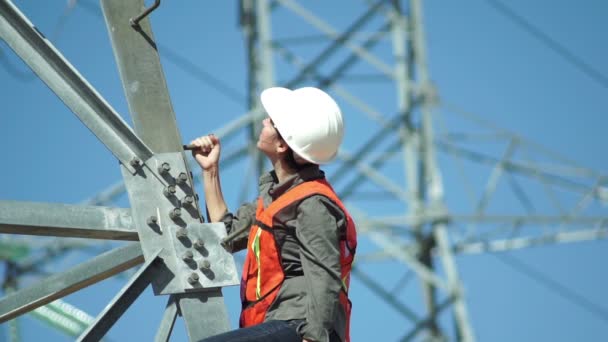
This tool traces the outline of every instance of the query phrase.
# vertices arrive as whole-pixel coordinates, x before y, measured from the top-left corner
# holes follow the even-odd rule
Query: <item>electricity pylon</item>
[[[135,133],[100,95],[9,0],[0,2],[0,36],[61,99],[115,156],[119,161],[131,204],[130,209],[5,201],[0,204],[0,226],[4,233],[133,241],[139,241],[117,248],[26,288],[15,291],[0,300],[0,323],[9,320],[139,264],[144,264],[90,326],[80,335],[79,340],[99,341],[150,283],[156,295],[169,295],[167,307],[157,333],[157,340],[168,340],[178,314],[184,317],[189,338],[196,340],[229,330],[229,323],[220,287],[238,284],[234,260],[219,244],[226,233],[223,224],[205,224],[200,214],[191,174],[185,157],[150,25],[147,16],[161,4],[159,0],[146,9],[143,0],[126,2],[111,0],[103,0],[102,4],[127,100],[135,128]]]
[[[411,0],[405,10],[398,1],[368,1],[369,7],[341,31],[294,0],[278,0],[274,2],[258,1],[255,9],[246,1],[241,1],[244,31],[258,39],[247,45],[257,47],[257,53],[248,52],[250,72],[258,75],[250,78],[259,82],[249,86],[258,92],[270,84],[293,88],[311,83],[332,92],[340,101],[376,122],[379,129],[353,133],[359,137],[360,145],[351,153],[349,143],[339,154],[340,164],[329,177],[335,185],[351,176],[345,186],[337,187],[341,198],[350,200],[349,206],[356,215],[359,230],[380,248],[377,252],[359,256],[355,276],[411,322],[412,326],[403,339],[411,340],[424,330],[427,340],[446,340],[452,336],[455,340],[470,341],[475,339],[461,282],[453,256],[458,253],[494,252],[545,244],[597,239],[607,237],[606,216],[579,217],[592,202],[606,201],[606,177],[592,171],[574,167],[572,163],[554,155],[515,135],[498,129],[469,114],[456,112],[477,125],[475,134],[436,134],[434,126],[441,102],[428,73],[421,1]],[[492,170],[481,195],[474,203],[471,212],[462,214],[448,209],[444,200],[444,188],[436,150],[491,166]],[[369,267],[362,266],[365,260],[393,259],[401,261],[419,277],[426,311],[420,314],[398,299],[386,282],[368,274]],[[505,177],[515,197],[527,211],[522,215],[485,213],[501,180]],[[378,191],[402,204],[405,213],[379,217],[357,207],[356,202],[368,204],[365,193],[356,190],[367,186],[366,191]],[[396,101],[389,111],[378,109],[384,106],[374,98],[374,89],[391,90],[368,81],[367,91],[351,92],[347,84],[357,78],[376,80],[382,79],[392,86]],[[549,196],[541,201],[555,203],[557,215],[536,213],[520,181],[541,184]],[[485,136],[504,142],[504,156],[495,158],[469,143],[484,130],[491,131]],[[555,188],[574,191],[582,197],[572,210],[565,209],[555,194]],[[285,26],[272,26],[271,18],[278,22],[311,27],[318,32],[305,36],[290,36]],[[457,331],[450,335],[438,322],[438,316],[451,308]],[[392,63],[388,63],[373,52],[383,43],[393,51]],[[405,182],[395,181],[395,164],[401,160]],[[540,163],[516,158],[524,153],[544,160]],[[525,229],[536,225],[544,227],[536,232]],[[280,73],[273,70],[274,63],[283,65]],[[275,82],[274,74],[286,81]],[[296,31],[310,31],[299,26]],[[373,31],[363,29],[375,25]],[[298,47],[305,43],[307,51]],[[383,40],[388,34],[390,43]]]
[[[605,238],[608,231],[605,212],[598,216],[584,215],[586,208],[608,199],[605,175],[583,168],[514,134],[494,127],[483,120],[442,101],[428,74],[420,1],[413,0],[403,9],[398,1],[377,1],[370,4],[343,32],[316,14],[322,9],[309,10],[293,0],[278,0],[274,2],[242,0],[240,16],[249,59],[249,113],[214,132],[223,139],[245,130],[254,139],[259,128],[256,124],[262,116],[255,98],[261,89],[273,85],[293,87],[311,83],[331,92],[344,107],[348,127],[365,126],[366,130],[348,131],[347,137],[357,136],[356,142],[347,140],[328,176],[355,215],[361,236],[377,246],[376,250],[360,251],[354,273],[356,280],[368,287],[407,320],[403,340],[411,340],[422,334],[429,340],[474,340],[474,317],[470,320],[467,313],[465,297],[453,257],[457,254],[495,252],[534,246]],[[474,164],[484,166],[490,171],[487,179],[468,180],[471,185],[471,205],[449,208],[441,175],[455,171],[438,168],[442,157],[453,158],[456,169]],[[255,184],[255,176],[263,170],[261,159],[253,147],[256,140],[251,140],[226,152],[225,165],[245,157],[243,153],[250,152],[250,177],[242,184]],[[402,301],[390,283],[403,284],[412,274],[418,276],[424,304],[421,309]],[[366,264],[385,262],[395,259],[405,265],[403,279],[381,278]],[[498,201],[519,203],[524,211],[520,214],[500,211],[491,206]],[[109,205],[102,200],[127,190],[119,184],[93,197],[96,203]],[[441,124],[457,118],[467,122],[469,131],[453,131],[451,126]],[[451,312],[457,330],[453,333],[440,324],[440,317]],[[390,63],[374,52],[392,50]],[[539,187],[547,195],[541,196],[529,193],[532,187]],[[292,37],[289,32],[312,31],[312,35]],[[395,102],[386,104],[386,93],[394,94]],[[380,204],[370,203],[372,198],[380,200]],[[466,178],[461,187],[467,190]],[[577,198],[574,204],[564,202]],[[475,185],[482,187],[479,195]]]

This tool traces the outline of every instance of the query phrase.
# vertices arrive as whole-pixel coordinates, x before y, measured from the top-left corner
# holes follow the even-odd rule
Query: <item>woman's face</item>
[[[271,159],[276,156],[278,156],[278,148],[281,142],[278,132],[275,127],[270,117],[266,117],[262,122],[263,125],[259,137],[257,144],[257,148],[264,153]]]

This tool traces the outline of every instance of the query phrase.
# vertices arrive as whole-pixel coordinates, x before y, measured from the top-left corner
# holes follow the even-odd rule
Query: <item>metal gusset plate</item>
[[[238,285],[239,281],[233,256],[220,245],[222,238],[226,236],[225,225],[221,223],[190,224],[185,228],[172,225],[169,229],[175,252],[175,262],[177,266],[174,270],[186,291],[193,291],[225,286]]]

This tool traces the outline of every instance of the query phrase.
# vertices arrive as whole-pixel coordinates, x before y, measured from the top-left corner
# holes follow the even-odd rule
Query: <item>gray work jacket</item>
[[[266,321],[302,319],[306,321],[298,326],[298,331],[304,338],[314,341],[329,341],[333,330],[344,341],[346,319],[344,310],[339,303],[339,293],[341,289],[341,273],[339,244],[340,232],[345,232],[346,220],[344,212],[334,203],[325,196],[314,195],[285,208],[275,215],[273,221],[274,235],[280,249],[282,264],[286,277],[276,299],[267,312]],[[303,169],[296,175],[279,184],[274,171],[259,177],[259,192],[265,207],[288,190],[305,181],[324,178],[324,174],[316,164]],[[222,219],[226,226],[228,234],[232,231],[251,226],[255,219],[257,201],[241,205],[235,214],[227,212]],[[248,230],[236,238],[228,248],[235,252],[247,248]]]

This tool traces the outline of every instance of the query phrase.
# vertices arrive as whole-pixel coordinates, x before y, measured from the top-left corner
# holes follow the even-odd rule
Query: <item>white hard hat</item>
[[[260,97],[263,106],[281,135],[290,148],[302,158],[315,164],[323,164],[331,161],[336,155],[343,138],[344,126],[341,112],[335,101],[326,93],[320,89],[312,87],[305,87],[294,90],[278,87],[264,89]]]

